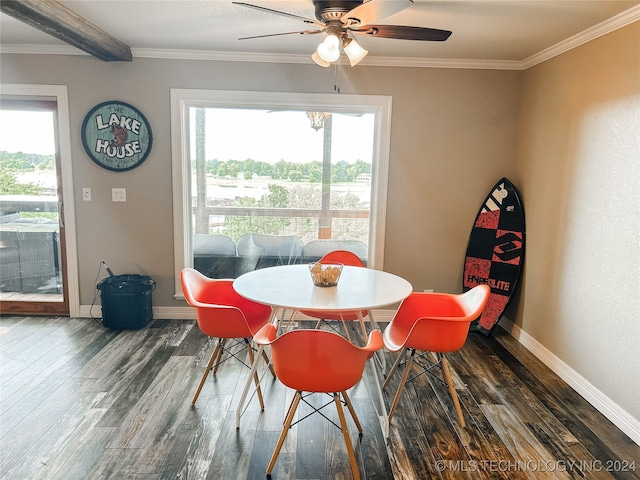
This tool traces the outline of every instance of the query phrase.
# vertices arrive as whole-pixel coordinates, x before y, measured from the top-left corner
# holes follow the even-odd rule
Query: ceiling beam
[[[132,61],[132,55],[130,47],[115,38],[55,0],[22,0],[18,1],[2,0],[0,4],[0,11],[82,50],[104,61]]]

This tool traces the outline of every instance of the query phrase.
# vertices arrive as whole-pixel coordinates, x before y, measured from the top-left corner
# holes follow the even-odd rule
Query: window
[[[185,266],[192,266],[202,242],[215,239],[237,245],[237,256],[243,256],[242,249],[250,234],[295,240],[300,245],[288,251],[299,261],[305,261],[299,250],[315,240],[328,240],[357,242],[367,247],[365,255],[371,267],[382,267],[390,107],[390,98],[377,96],[299,94],[247,92],[172,90],[173,172],[176,291],[180,293],[178,272]],[[235,261],[242,267],[220,272],[203,272],[211,276],[236,276],[260,265]]]

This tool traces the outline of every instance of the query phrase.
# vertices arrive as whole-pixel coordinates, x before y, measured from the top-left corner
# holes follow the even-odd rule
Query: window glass
[[[351,250],[372,266],[381,260],[388,156],[388,124],[390,101],[388,97],[313,95],[295,95],[255,92],[230,92],[173,90],[172,95],[172,128],[174,143],[174,212],[178,228],[175,232],[176,258],[176,273],[185,266],[192,266],[213,278],[234,278],[252,269],[275,265],[306,262],[319,258],[327,251],[338,249]]]

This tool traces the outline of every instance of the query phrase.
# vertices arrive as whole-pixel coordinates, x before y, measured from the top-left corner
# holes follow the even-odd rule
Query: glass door
[[[68,291],[65,280],[66,274],[65,244],[59,152],[56,130],[56,102],[49,100],[22,100],[3,96],[0,103],[0,197],[0,308],[3,313],[69,315]]]

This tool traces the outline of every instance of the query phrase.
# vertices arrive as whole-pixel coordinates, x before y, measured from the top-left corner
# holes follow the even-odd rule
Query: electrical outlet
[[[86,188],[86,187],[82,189],[82,193],[83,201],[91,201],[92,199],[92,193],[91,188]]]
[[[112,202],[126,202],[126,188],[112,188]]]

